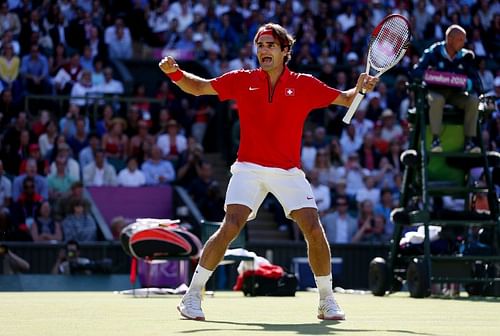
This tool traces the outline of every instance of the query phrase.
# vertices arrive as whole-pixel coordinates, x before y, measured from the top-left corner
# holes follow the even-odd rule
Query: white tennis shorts
[[[248,221],[254,219],[260,206],[268,193],[272,193],[281,204],[284,210],[286,217],[291,219],[290,214],[293,210],[304,208],[317,208],[313,193],[310,184],[306,179],[303,171],[297,168],[287,170],[279,168],[272,168],[246,162],[235,162],[231,167],[232,176],[229,183],[226,195],[225,206],[225,210],[229,204],[240,204],[249,207],[252,211],[249,216]]]

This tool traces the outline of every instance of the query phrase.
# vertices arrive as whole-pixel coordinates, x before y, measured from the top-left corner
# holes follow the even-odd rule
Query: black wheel
[[[380,257],[376,257],[370,262],[369,269],[369,276],[368,280],[369,284],[369,288],[373,294],[373,295],[378,296],[384,296],[386,291],[388,288],[388,270],[387,265],[385,259]]]
[[[408,288],[411,297],[416,298],[422,298],[426,297],[430,295],[430,283],[428,273],[426,268],[423,262],[419,260],[415,259],[409,263],[407,270],[407,280]]]

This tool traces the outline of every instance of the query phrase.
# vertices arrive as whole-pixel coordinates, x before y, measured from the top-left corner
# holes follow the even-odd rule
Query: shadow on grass
[[[500,297],[482,296],[453,296],[437,295],[433,295],[429,297],[430,299],[447,300],[454,301],[452,300],[461,301],[481,302],[485,302],[500,303]]]
[[[222,321],[208,321],[200,322],[205,328],[185,330],[180,333],[200,333],[220,331],[243,331],[264,332],[268,332],[271,334],[277,332],[292,332],[301,335],[323,335],[334,334],[338,332],[350,332],[354,333],[363,332],[369,333],[380,332],[393,333],[396,335],[404,335],[402,334],[413,335],[436,336],[436,334],[420,333],[407,330],[394,330],[372,329],[350,329],[338,328],[342,322],[338,321],[321,321],[317,323],[296,324],[268,323],[254,323],[250,322],[246,323],[242,322]],[[232,325],[236,328],[232,329],[210,327],[211,324],[217,324]]]

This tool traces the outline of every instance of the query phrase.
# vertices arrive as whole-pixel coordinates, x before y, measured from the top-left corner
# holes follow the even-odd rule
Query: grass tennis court
[[[0,317],[0,336],[38,335],[48,336],[71,335],[141,335],[266,335],[397,335],[500,335],[500,299],[470,299],[466,298],[452,299],[430,298],[421,300],[409,298],[406,292],[384,297],[375,297],[371,295],[337,294],[337,299],[347,314],[347,322],[322,322],[316,319],[317,293],[298,292],[296,297],[244,297],[238,292],[216,292],[214,297],[206,297],[203,303],[207,321],[201,322],[182,320],[176,310],[179,297],[175,295],[145,298],[140,298],[104,292],[10,292],[0,294],[2,313]]]

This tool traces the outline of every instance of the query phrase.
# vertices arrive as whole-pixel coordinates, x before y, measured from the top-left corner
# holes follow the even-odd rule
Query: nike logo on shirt
[[[260,89],[257,87],[249,87],[249,91],[254,91]]]

